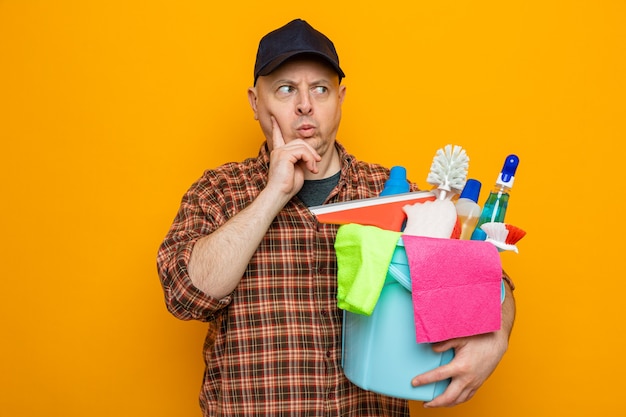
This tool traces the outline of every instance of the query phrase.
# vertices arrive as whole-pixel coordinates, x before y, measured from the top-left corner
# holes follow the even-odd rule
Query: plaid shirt
[[[185,193],[179,211],[159,251],[157,262],[168,310],[183,321],[193,319],[209,322],[209,329],[204,346],[206,367],[200,401],[205,416],[386,416],[408,416],[407,401],[383,396],[360,389],[347,380],[341,368],[342,311],[337,308],[336,291],[336,260],[334,245],[337,226],[318,223],[315,217],[297,197],[293,198],[276,217],[250,262],[236,290],[224,299],[214,299],[193,286],[186,269],[194,243],[214,231],[253,201],[267,183],[269,154],[265,144],[256,157],[237,163],[228,163],[214,170],[209,170]],[[337,143],[342,165],[339,182],[325,203],[330,203],[377,196],[390,172],[384,167],[358,161]]]

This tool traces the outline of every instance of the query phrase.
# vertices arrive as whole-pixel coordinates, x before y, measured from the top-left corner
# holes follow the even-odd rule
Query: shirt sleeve
[[[215,192],[215,188],[204,177],[191,187],[183,197],[179,210],[163,242],[159,248],[157,256],[157,268],[163,289],[167,308],[175,317],[184,320],[196,320],[208,322],[214,320],[224,308],[231,303],[231,295],[219,299],[212,297],[197,288],[191,281],[187,268],[193,247],[199,239],[211,233],[227,220],[219,202],[220,196]]]

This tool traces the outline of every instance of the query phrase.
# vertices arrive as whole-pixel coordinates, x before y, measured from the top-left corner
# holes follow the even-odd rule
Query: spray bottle
[[[477,203],[481,188],[481,184],[478,180],[472,179],[468,179],[458,199],[455,203],[456,210],[461,229],[460,239],[469,240],[475,228],[481,213],[481,208]]]
[[[485,203],[480,217],[471,237],[472,240],[485,240],[487,234],[479,227],[483,224],[489,222],[504,222],[505,215],[507,209],[510,191],[513,185],[515,173],[519,163],[519,159],[516,155],[512,154],[506,158],[501,172],[496,181],[494,188],[490,193]]]

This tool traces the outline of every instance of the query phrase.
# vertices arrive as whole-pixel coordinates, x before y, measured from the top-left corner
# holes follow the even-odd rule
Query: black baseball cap
[[[268,75],[287,60],[297,55],[310,54],[324,59],[338,73],[340,81],[345,75],[339,65],[339,59],[333,43],[330,39],[302,19],[296,19],[262,37],[258,48],[254,70],[254,83],[256,84],[258,77]]]

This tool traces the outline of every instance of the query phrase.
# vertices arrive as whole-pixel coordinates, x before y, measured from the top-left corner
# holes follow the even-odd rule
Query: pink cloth
[[[502,271],[499,253],[493,244],[482,241],[460,240],[413,236],[404,234],[402,238],[405,246],[411,277],[417,343],[432,343],[455,338],[469,336],[499,330],[501,325],[501,283]]]

